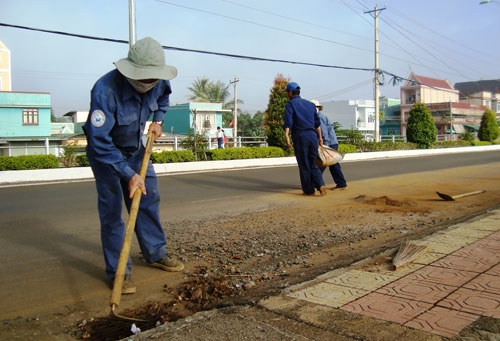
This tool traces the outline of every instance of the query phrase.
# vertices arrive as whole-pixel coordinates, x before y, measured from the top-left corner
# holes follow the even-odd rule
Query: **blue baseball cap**
[[[300,86],[295,82],[289,82],[286,87],[286,91],[291,91],[300,90]]]

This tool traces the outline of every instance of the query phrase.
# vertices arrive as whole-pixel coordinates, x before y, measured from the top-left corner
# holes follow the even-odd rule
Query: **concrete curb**
[[[240,169],[260,167],[275,167],[296,165],[295,157],[284,157],[280,158],[252,159],[235,160],[213,161],[207,161],[161,164],[155,164],[154,167],[158,175],[165,175],[178,173],[201,172],[229,169]],[[70,182],[92,180],[94,175],[89,167],[75,167],[71,168],[46,169],[36,170],[0,171],[0,186],[14,186],[31,185],[50,182]],[[500,150],[500,145],[491,145],[487,146],[449,148],[422,150],[406,150],[375,152],[345,154],[343,162],[350,162],[370,160],[392,158],[415,157],[433,155]]]

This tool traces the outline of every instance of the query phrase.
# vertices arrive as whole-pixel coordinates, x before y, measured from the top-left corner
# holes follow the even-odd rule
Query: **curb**
[[[204,161],[177,163],[159,164],[153,164],[157,175],[164,175],[180,173],[191,173],[233,169],[240,169],[261,167],[275,167],[296,165],[296,161],[295,157],[283,157],[279,158],[271,158],[215,161]],[[4,186],[19,186],[41,184],[51,182],[72,182],[93,180],[93,174],[90,167],[75,167],[69,168],[29,170],[0,171],[0,187]],[[487,146],[446,148],[424,150],[420,149],[416,150],[406,150],[375,152],[357,153],[345,154],[343,162],[350,162],[372,160],[377,160],[391,158],[401,158],[460,153],[500,150],[500,145],[491,145]]]

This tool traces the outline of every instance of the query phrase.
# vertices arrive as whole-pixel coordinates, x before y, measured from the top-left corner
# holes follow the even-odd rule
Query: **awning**
[[[476,131],[479,131],[479,127],[481,127],[479,125],[465,124],[464,125],[464,126],[472,129]]]

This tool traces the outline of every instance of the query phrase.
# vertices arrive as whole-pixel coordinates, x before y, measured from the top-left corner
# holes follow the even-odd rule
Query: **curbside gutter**
[[[261,167],[275,167],[296,165],[296,161],[295,157],[284,157],[280,158],[247,159],[239,160],[205,161],[161,164],[153,164],[158,176],[163,175],[182,173],[191,173],[212,171],[230,169],[240,169]],[[74,167],[67,168],[28,170],[0,171],[0,187],[20,186],[41,184],[53,182],[65,182],[86,181],[93,180],[93,174],[90,167]],[[487,146],[467,147],[432,149],[404,150],[345,154],[343,162],[350,162],[392,158],[402,158],[446,154],[500,150],[500,145],[491,145]]]

